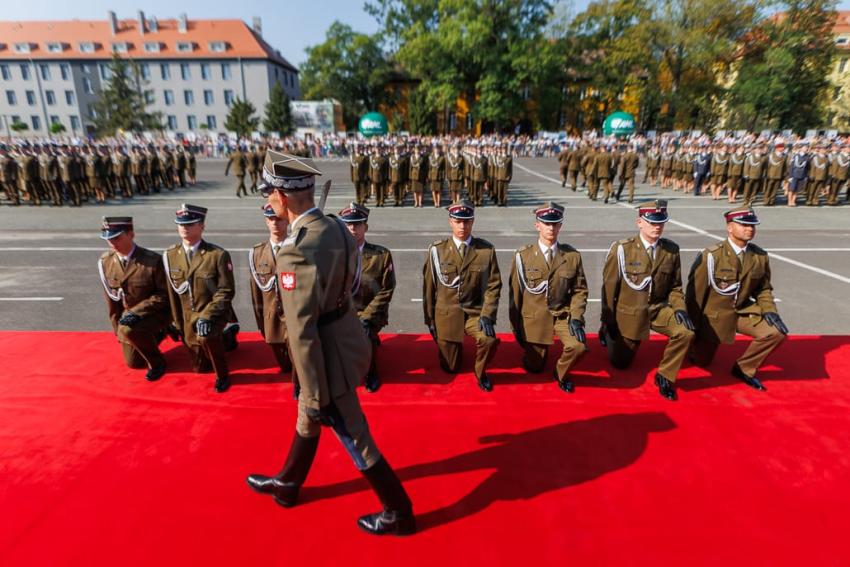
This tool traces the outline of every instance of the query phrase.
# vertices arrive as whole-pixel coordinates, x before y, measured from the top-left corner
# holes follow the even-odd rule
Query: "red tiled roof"
[[[157,32],[148,30],[141,34],[138,19],[117,19],[117,34],[111,35],[109,20],[82,21],[78,20],[52,21],[0,21],[0,60],[36,59],[41,60],[78,60],[107,59],[111,57],[113,43],[127,43],[127,53],[119,53],[123,57],[144,59],[205,58],[235,58],[270,59],[293,70],[297,69],[264,41],[243,20],[188,20],[186,33],[179,32],[179,22],[175,19],[157,20]],[[222,52],[210,51],[210,42],[226,42],[226,50]],[[191,42],[193,46],[192,52],[181,52],[176,49],[179,42]],[[30,53],[18,53],[13,46],[19,43],[30,43]],[[159,42],[159,52],[146,52],[143,45],[148,42]],[[94,52],[82,53],[79,44],[88,42],[96,44]],[[62,43],[64,49],[60,52],[48,52],[47,43]]]

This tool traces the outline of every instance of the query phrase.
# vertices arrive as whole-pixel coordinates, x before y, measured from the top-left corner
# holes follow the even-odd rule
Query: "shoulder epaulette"
[[[170,246],[165,250],[167,251],[174,250],[178,249],[181,245],[178,243]]]
[[[662,245],[667,248],[672,252],[678,252],[680,248],[678,244],[671,240],[666,238],[660,238],[659,241]]]
[[[114,251],[110,250],[109,250],[101,254],[100,259],[104,259],[104,260],[111,256],[113,253],[114,255]]]
[[[527,250],[533,247],[535,245],[533,244],[529,244],[519,248],[517,251],[520,252]]]
[[[480,245],[485,248],[494,248],[494,246],[489,242],[483,239],[477,237],[473,237],[473,240],[477,242]]]
[[[569,244],[563,243],[559,243],[558,246],[560,251],[565,252],[577,252],[579,251]]]
[[[722,242],[711,246],[706,249],[709,253],[713,253],[718,251],[722,249],[723,242],[722,244]]]
[[[749,243],[747,247],[755,254],[760,255],[767,255],[766,251],[760,247],[752,243]]]

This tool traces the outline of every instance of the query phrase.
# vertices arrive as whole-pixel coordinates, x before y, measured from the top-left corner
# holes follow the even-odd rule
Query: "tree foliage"
[[[250,101],[244,100],[237,97],[233,103],[224,124],[226,129],[236,133],[240,138],[250,136],[252,132],[257,130],[260,119],[255,116],[256,109]]]
[[[95,116],[93,120],[98,135],[114,135],[118,130],[137,133],[148,130],[161,128],[161,116],[157,113],[148,113],[145,98],[146,83],[142,77],[137,62],[124,60],[115,52],[108,68],[108,77],[94,104]]]
[[[263,122],[264,129],[268,132],[277,132],[282,136],[288,136],[294,132],[293,120],[291,111],[290,100],[280,83],[275,83],[270,92],[270,98],[265,107],[265,116]]]

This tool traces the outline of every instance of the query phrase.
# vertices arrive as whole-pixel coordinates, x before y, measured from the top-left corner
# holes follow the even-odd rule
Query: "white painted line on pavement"
[[[62,297],[0,297],[0,301],[29,301],[27,302],[45,301],[54,302],[58,301],[62,301],[65,299]]]
[[[850,284],[850,278],[835,273],[809,264],[792,259],[782,255],[773,253],[769,250],[771,257],[798,267],[835,279],[844,283]],[[725,237],[717,236],[697,227],[678,221],[670,219],[670,223],[718,241],[725,240]],[[539,177],[551,181],[560,185],[560,180],[537,173],[519,164],[516,164],[519,168]],[[633,210],[633,206],[623,203],[617,203],[618,205]]]

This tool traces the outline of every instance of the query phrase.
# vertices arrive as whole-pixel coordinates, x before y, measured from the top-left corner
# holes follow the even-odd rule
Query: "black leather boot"
[[[411,502],[401,482],[386,460],[384,457],[370,468],[362,472],[381,502],[383,507],[381,512],[363,516],[358,519],[358,526],[367,533],[378,535],[410,535],[416,532],[415,520]]]
[[[675,385],[676,384],[657,372],[654,379],[656,385],[658,386],[660,395],[668,400],[675,401],[677,400],[677,395]]]
[[[319,443],[319,436],[308,438],[302,437],[296,433],[292,443],[285,463],[281,471],[275,476],[269,476],[257,474],[251,474],[246,479],[249,486],[258,493],[272,495],[276,503],[284,507],[291,507],[296,504],[300,488],[303,484],[312,465]]]

